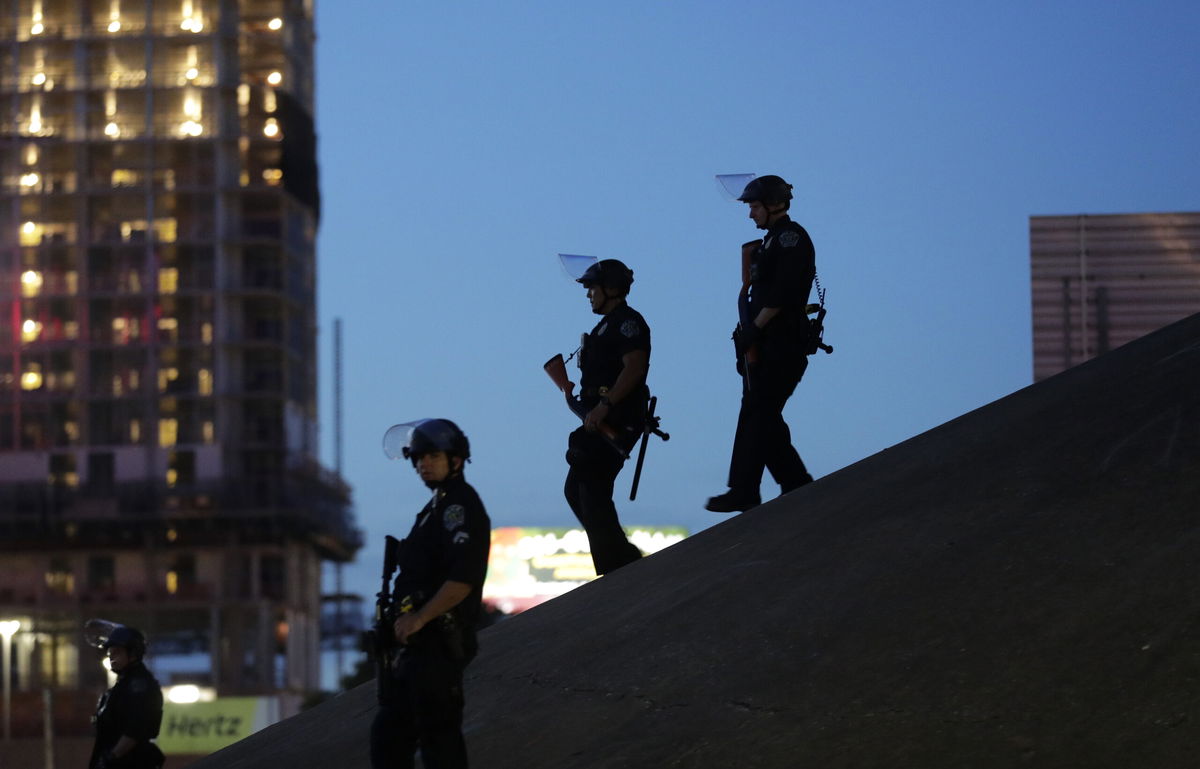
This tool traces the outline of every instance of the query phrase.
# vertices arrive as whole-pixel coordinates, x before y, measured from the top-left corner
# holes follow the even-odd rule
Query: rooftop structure
[[[1036,382],[1200,311],[1200,212],[1102,215],[1036,216],[1030,219],[1034,376]]]

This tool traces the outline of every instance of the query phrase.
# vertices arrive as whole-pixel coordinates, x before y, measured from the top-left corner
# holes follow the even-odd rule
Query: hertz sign
[[[212,753],[246,737],[277,721],[278,703],[274,697],[228,697],[212,701],[187,704],[164,703],[162,724],[156,743],[166,755],[199,755]]]

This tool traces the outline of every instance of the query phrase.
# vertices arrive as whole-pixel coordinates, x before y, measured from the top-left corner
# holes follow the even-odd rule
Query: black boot
[[[725,493],[709,498],[705,506],[706,510],[718,513],[743,512],[761,504],[761,499],[758,494],[738,491],[732,489]]]

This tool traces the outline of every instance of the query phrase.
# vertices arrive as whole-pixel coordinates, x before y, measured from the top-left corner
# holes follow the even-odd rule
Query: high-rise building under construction
[[[360,545],[346,484],[317,460],[315,237],[319,211],[313,108],[313,21],[311,0],[4,0],[0,5],[0,575],[0,618],[22,622],[12,641],[16,694],[48,687],[94,693],[104,674],[80,637],[83,620],[96,616],[135,625],[148,634],[164,676],[212,686],[221,694],[299,693],[317,688],[321,563],[348,561]],[[185,672],[169,672],[171,658],[201,660]]]

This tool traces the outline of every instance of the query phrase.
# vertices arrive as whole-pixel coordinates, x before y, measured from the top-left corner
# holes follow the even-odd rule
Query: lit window
[[[206,322],[201,325],[201,339],[204,344],[211,344],[213,340],[213,326],[211,322]]]
[[[185,116],[192,119],[200,119],[202,112],[201,103],[195,88],[188,88],[184,99],[183,110]]]
[[[32,35],[38,35],[42,34],[45,30],[44,25],[40,21],[36,21],[31,27],[30,31]]]
[[[274,118],[268,118],[263,129],[264,135],[270,138],[278,138],[280,135],[280,129],[277,120]]]
[[[159,294],[173,294],[177,292],[178,284],[178,269],[173,267],[168,267],[159,269]]]
[[[44,283],[43,275],[40,272],[32,270],[28,270],[21,274],[22,295],[26,297],[33,297],[38,295]]]
[[[28,126],[28,132],[34,134],[41,134],[43,127],[41,116],[41,98],[40,94],[35,94],[31,108]]]
[[[181,14],[183,18],[180,24],[181,29],[195,33],[199,33],[204,30],[204,25],[199,4],[193,0],[182,0],[181,5]]]
[[[188,81],[192,81],[197,78],[199,73],[197,67],[191,67],[186,70],[185,75],[185,79]]]
[[[141,439],[141,426],[139,418],[130,420],[129,429],[130,441],[133,443],[140,443]]]
[[[22,390],[29,391],[40,389],[43,384],[43,378],[40,364],[36,363],[29,363],[25,371],[22,373],[20,381]]]
[[[35,172],[29,172],[20,176],[20,184],[24,187],[35,187],[40,181],[40,176]]]
[[[198,122],[191,119],[180,124],[180,133],[185,136],[197,137],[203,135],[203,126]]]
[[[43,72],[39,71],[32,76],[31,80],[32,84],[36,86],[40,86],[44,85],[47,81],[47,75]]]
[[[282,183],[283,174],[282,170],[277,168],[268,168],[263,170],[262,175],[263,179],[268,185],[277,186]]]
[[[160,334],[160,338],[174,342],[178,340],[178,319],[174,318],[160,318],[157,324]],[[172,369],[175,373],[176,378],[178,372]]]
[[[22,341],[28,343],[36,341],[40,335],[42,328],[41,323],[31,319],[25,319],[22,325]]]
[[[213,444],[215,437],[214,423],[210,420],[203,422],[202,429],[203,440],[207,444]]]
[[[40,244],[44,230],[44,226],[31,222],[26,222],[21,226],[19,242],[23,246],[35,246]]]
[[[136,186],[139,182],[139,175],[135,170],[129,169],[114,169],[111,174],[111,187],[118,187]]]
[[[118,138],[120,135],[120,128],[117,123],[109,121],[106,125],[104,131],[105,135],[111,138]]]
[[[169,368],[158,371],[158,383],[160,392],[166,392],[170,382],[177,380],[179,376],[179,372],[177,368]],[[165,446],[174,444],[173,439],[171,444],[161,444]],[[161,434],[161,423],[160,421],[160,436]],[[164,421],[175,421],[173,420],[161,420]]]
[[[118,33],[121,29],[121,24],[119,20],[113,19],[109,24],[107,28],[110,33]]]
[[[56,563],[56,559],[51,562],[50,568],[45,574],[45,582],[47,589],[54,593],[62,595],[73,595],[75,588],[74,578],[68,563]]]
[[[171,418],[159,420],[159,446],[164,448],[176,445],[178,434],[178,420]],[[175,472],[172,469],[169,473]]]
[[[278,17],[271,19],[268,23],[268,27],[273,31],[277,31],[283,28],[283,20]]]
[[[197,377],[199,394],[205,396],[212,395],[213,389],[213,379],[212,372],[208,369],[199,369]],[[211,421],[206,423],[211,430]]]
[[[268,75],[267,80],[268,83],[273,86],[277,86],[281,84],[283,77],[281,72],[277,71],[273,71]]]

